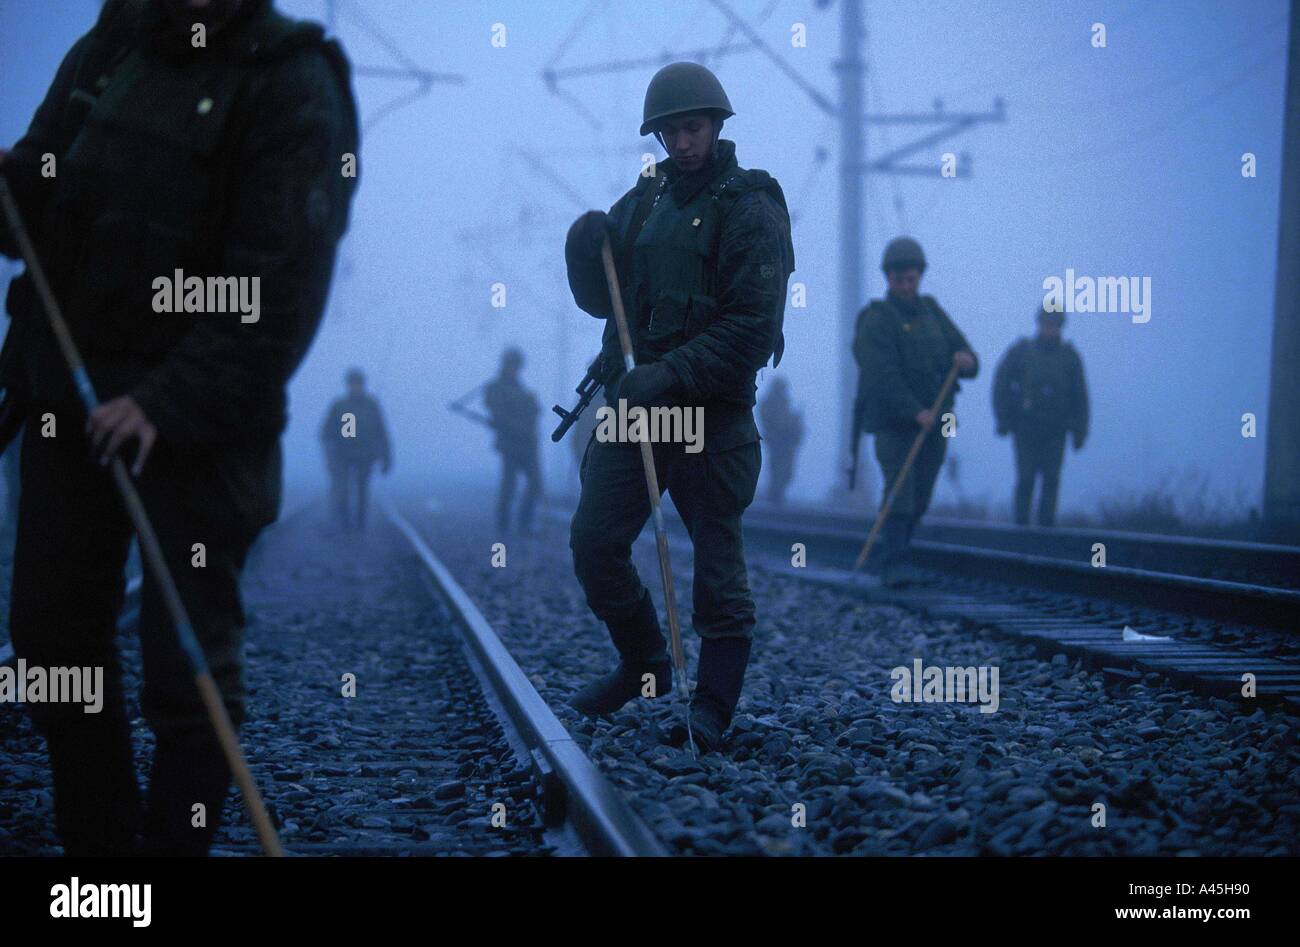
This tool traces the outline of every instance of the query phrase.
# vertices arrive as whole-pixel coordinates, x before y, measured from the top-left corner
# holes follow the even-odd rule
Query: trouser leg
[[[41,438],[39,419],[28,423],[22,457],[22,485],[10,607],[10,628],[16,655],[32,668],[83,668],[100,669],[100,711],[86,714],[86,704],[28,702],[34,724],[46,739],[53,778],[56,828],[67,855],[113,855],[133,852],[139,821],[139,800],[118,655],[113,638],[124,595],[123,575],[130,537],[129,525],[106,470],[92,462],[88,446],[69,411],[62,437]]]
[[[334,461],[330,466],[331,491],[331,507],[335,521],[341,526],[346,527],[349,521],[348,516],[348,498],[349,482],[347,465],[341,461]]]
[[[363,529],[366,523],[368,509],[369,483],[372,467],[371,462],[355,465],[354,474],[356,486],[356,524],[358,529]]]
[[[915,483],[914,506],[912,513],[912,521],[917,523],[928,509],[938,477],[941,471],[946,454],[948,439],[942,436],[940,428],[937,424],[928,433],[914,462],[912,474]]]
[[[1016,482],[1014,500],[1014,508],[1015,522],[1020,525],[1029,525],[1030,511],[1036,476],[1036,471],[1029,440],[1019,434],[1013,434],[1016,474]]]
[[[693,626],[702,639],[692,711],[703,749],[711,748],[729,724],[738,703],[751,650],[756,616],[745,563],[741,522],[743,512],[753,500],[761,468],[761,449],[758,441],[719,452],[682,456],[675,465],[667,487],[692,539],[694,549]]]
[[[530,457],[521,465],[526,481],[525,488],[521,501],[518,520],[521,530],[527,531],[531,528],[536,504],[540,496],[542,487],[539,459],[535,455]]]
[[[684,454],[675,461],[667,488],[691,538],[694,547],[693,626],[701,637],[751,637],[755,623],[755,608],[748,581],[743,544],[741,520],[744,510],[752,503],[761,467],[761,449],[757,441],[715,453]]]
[[[1046,439],[1039,447],[1039,468],[1042,474],[1042,484],[1038,514],[1038,525],[1049,527],[1054,525],[1060,481],[1060,472],[1064,455],[1065,437],[1063,433]]]
[[[517,468],[512,457],[502,454],[501,470],[496,511],[496,523],[499,534],[504,534],[509,530],[509,514],[513,499],[516,483]]]
[[[151,519],[197,640],[230,719],[237,728],[244,720],[244,688],[240,648],[245,618],[238,584],[248,550],[260,529],[274,519],[278,503],[278,465],[264,449],[216,466],[174,458],[162,459],[142,487]],[[156,577],[147,569],[141,597],[140,632],[145,678],[140,705],[157,739],[145,823],[145,850],[151,854],[205,855],[219,823],[232,776],[196,686],[193,670],[182,649]],[[204,544],[205,564],[196,567],[193,549],[196,543]]]
[[[578,507],[571,522],[570,542],[575,572],[594,615],[608,626],[616,646],[642,652],[655,650],[656,639],[662,648],[662,636],[657,622],[652,630],[644,620],[644,600],[649,596],[631,560],[631,547],[649,517],[650,508],[639,444],[591,439],[581,472],[582,486]],[[629,627],[636,628],[631,636],[624,633]],[[657,464],[663,455],[656,449]]]

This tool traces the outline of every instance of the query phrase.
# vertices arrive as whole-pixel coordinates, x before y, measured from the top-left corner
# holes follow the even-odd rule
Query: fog
[[[1287,7],[1281,0],[1157,3],[995,1],[867,4],[868,110],[929,113],[938,97],[947,111],[986,112],[1002,97],[1006,121],[982,124],[917,152],[912,161],[938,168],[943,152],[970,153],[970,178],[870,175],[866,184],[865,300],[885,291],[878,265],[884,243],[903,232],[920,239],[931,262],[921,288],[942,302],[982,358],[980,377],[964,385],[957,405],[962,494],[1006,516],[1013,474],[1010,442],[995,437],[990,394],[995,361],[1018,336],[1031,334],[1046,277],[1066,275],[1150,277],[1149,322],[1121,313],[1074,313],[1064,330],[1083,356],[1092,397],[1092,434],[1083,451],[1066,458],[1061,512],[1091,512],[1106,497],[1142,491],[1166,477],[1181,485],[1204,477],[1206,498],[1239,514],[1260,504],[1276,256]],[[598,350],[601,323],[576,309],[564,281],[563,236],[584,208],[606,208],[635,181],[643,153],[659,153],[657,142],[636,135],[645,85],[663,56],[743,40],[711,2],[638,3],[339,0],[335,29],[355,65],[401,67],[394,49],[422,68],[460,77],[392,108],[416,83],[368,76],[353,80],[364,120],[360,186],[322,329],[292,385],[286,473],[299,494],[324,483],[315,431],[348,366],[362,366],[386,409],[397,459],[388,488],[436,493],[496,476],[489,432],[448,410],[448,403],[495,373],[502,348],[518,343],[529,355],[523,377],[544,405],[570,402],[587,360]],[[796,281],[806,286],[807,308],[786,308],[786,357],[760,375],[760,395],[777,372],[786,375],[808,425],[791,497],[821,503],[843,476],[837,434],[850,405],[839,389],[836,123],[764,53],[752,49],[709,58],[738,113],[725,127],[743,166],[764,168],[780,180],[795,217]],[[94,0],[0,0],[0,147],[20,138],[68,46],[95,21]],[[803,0],[737,0],[733,7],[805,83],[834,98],[839,10]],[[550,413],[542,422],[548,490],[577,488],[570,444],[550,445]],[[867,153],[878,156],[930,129],[868,125]],[[647,59],[628,69],[563,79],[554,95],[543,80],[543,70]],[[286,13],[324,20],[323,0],[277,0]],[[1259,438],[1241,436],[1244,413],[1257,415]],[[934,502],[953,502],[955,485],[944,477]],[[806,26],[807,47],[791,46],[793,24]],[[1106,26],[1106,47],[1093,47],[1094,22]],[[1241,174],[1245,153],[1256,156],[1256,177]],[[493,308],[492,287],[504,284],[507,304]]]

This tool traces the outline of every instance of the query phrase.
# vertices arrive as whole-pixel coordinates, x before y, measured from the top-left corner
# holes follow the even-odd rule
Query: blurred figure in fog
[[[768,502],[778,506],[783,505],[786,490],[792,480],[797,452],[804,433],[804,427],[801,414],[794,411],[789,395],[788,380],[783,376],[779,376],[773,380],[769,393],[760,404],[760,416],[762,423],[762,433],[767,442],[771,461],[771,471],[768,483]]]
[[[366,389],[364,372],[354,367],[346,375],[347,394],[331,403],[322,422],[320,435],[331,479],[331,502],[333,515],[343,529],[359,531],[364,528],[368,502],[368,484],[374,464],[378,461],[382,474],[388,474],[392,465],[391,444],[380,407],[376,399]]]
[[[499,375],[485,387],[484,398],[496,436],[493,448],[502,456],[501,476],[496,511],[496,527],[503,535],[508,529],[517,477],[522,474],[527,482],[518,513],[518,526],[525,535],[531,532],[534,509],[542,488],[538,451],[538,419],[540,407],[536,396],[521,384],[520,375],[524,362],[523,352],[512,345],[503,352]]]
[[[1016,523],[1027,526],[1036,481],[1042,477],[1037,520],[1039,526],[1054,526],[1060,474],[1067,432],[1072,435],[1075,450],[1080,450],[1088,435],[1089,405],[1082,360],[1075,349],[1061,337],[1065,314],[1040,309],[1037,317],[1038,332],[1034,339],[1021,338],[1008,349],[996,371],[993,390],[994,408],[998,436],[1012,435],[1017,473],[1014,503]]]

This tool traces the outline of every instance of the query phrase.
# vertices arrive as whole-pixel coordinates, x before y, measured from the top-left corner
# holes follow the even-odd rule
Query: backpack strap
[[[61,160],[82,129],[89,114],[108,85],[113,72],[134,46],[145,0],[107,0],[96,23],[87,37],[87,47],[77,66],[72,89],[65,104],[60,128],[55,141],[55,154]]]

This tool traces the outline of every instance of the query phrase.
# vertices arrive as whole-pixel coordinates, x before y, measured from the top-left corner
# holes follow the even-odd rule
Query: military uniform
[[[768,442],[771,459],[771,470],[768,483],[768,501],[776,505],[783,504],[786,491],[792,479],[798,448],[804,433],[803,417],[792,409],[788,393],[788,386],[782,377],[774,382],[769,393],[760,405],[763,437]]]
[[[1054,525],[1062,462],[1067,434],[1072,434],[1078,450],[1088,435],[1089,405],[1082,360],[1071,344],[1056,339],[1022,338],[1007,350],[995,373],[993,396],[998,433],[1012,433],[1017,473],[1014,503],[1015,522],[1028,525],[1035,484],[1041,478],[1037,523],[1042,526]]]
[[[520,529],[526,531],[531,528],[535,505],[541,490],[541,476],[538,447],[538,421],[540,406],[535,395],[524,387],[515,377],[503,373],[488,385],[484,394],[484,402],[489,412],[495,435],[494,447],[503,459],[496,514],[497,527],[503,533],[509,528],[509,517],[518,478],[522,474],[525,479],[525,491],[520,502],[518,521]]]
[[[861,372],[855,413],[864,431],[875,434],[875,453],[884,477],[884,497],[895,482],[920,428],[914,416],[934,405],[957,351],[971,351],[967,340],[932,296],[920,295],[911,303],[890,295],[869,304],[858,316],[853,354]],[[946,453],[947,439],[942,436],[942,422],[937,420],[925,438],[907,479],[897,494],[884,525],[885,537],[872,552],[872,566],[881,566],[905,547],[917,522],[926,511]],[[959,385],[955,384],[939,409],[939,416],[952,410]],[[978,373],[978,359],[972,367],[959,372],[960,378],[972,378]]]
[[[752,501],[760,471],[759,434],[753,416],[756,371],[784,349],[782,329],[787,282],[795,265],[788,213],[779,184],[765,172],[740,168],[733,141],[717,140],[714,158],[692,173],[682,173],[670,157],[658,163],[653,177],[644,177],[609,210],[610,235],[637,365],[665,365],[673,387],[660,403],[704,408],[703,451],[689,454],[679,442],[652,446],[660,487],[670,494],[695,546],[693,626],[703,639],[696,702],[709,705],[724,730],[731,717],[743,675],[756,618],[743,555],[741,515]],[[651,512],[639,445],[601,440],[592,435],[581,470],[582,493],[570,530],[574,567],[593,612],[606,623],[625,669],[654,666],[663,692],[668,689],[663,638],[654,606],[631,561],[631,547]],[[576,224],[565,247],[569,279],[577,305],[595,317],[606,318],[601,363],[608,404],[617,406],[626,378],[608,290],[598,251],[582,240]],[[703,77],[716,101],[726,102],[716,79],[695,64],[672,64],[656,76],[647,95],[645,134],[653,124],[657,83],[666,76]],[[712,685],[715,655],[729,667],[725,684]],[[737,648],[713,647],[719,641],[740,642]]]
[[[285,387],[316,331],[356,180],[340,174],[342,155],[357,150],[356,118],[344,56],[316,27],[281,17],[266,0],[249,0],[201,49],[192,47],[189,27],[171,22],[162,4],[111,0],[94,29],[69,52],[30,127],[3,165],[100,399],[130,395],[157,429],[158,440],[137,485],[232,719],[242,720],[240,569],[253,538],[276,517],[280,499],[280,433],[285,423]],[[107,471],[92,459],[82,430],[86,418],[26,274],[9,287],[10,327],[0,381],[25,406],[20,512],[9,620],[17,655],[38,666],[104,666],[105,705],[97,715],[65,703],[29,706],[50,750],[58,831],[68,855],[131,851],[141,824],[128,721],[113,638],[131,529]],[[162,853],[204,853],[219,819],[230,777],[151,573],[145,572],[139,627],[144,663],[142,709],[157,738],[144,827],[146,850]],[[260,278],[260,320],[244,324],[239,313],[155,313],[153,281],[180,268],[188,275]],[[41,177],[42,154],[57,155],[57,177]],[[205,804],[207,828],[191,827],[193,804]],[[0,226],[0,251],[15,256],[13,236]],[[206,565],[193,565],[194,543],[205,545]],[[46,416],[55,418],[57,436],[43,436]]]
[[[372,395],[363,392],[357,395],[349,394],[332,402],[322,422],[320,436],[325,449],[331,478],[331,498],[333,511],[338,522],[346,528],[363,529],[366,519],[369,479],[374,465],[377,461],[386,472],[392,463],[391,443],[379,404]],[[354,429],[349,437],[345,425],[345,415],[350,415]]]

